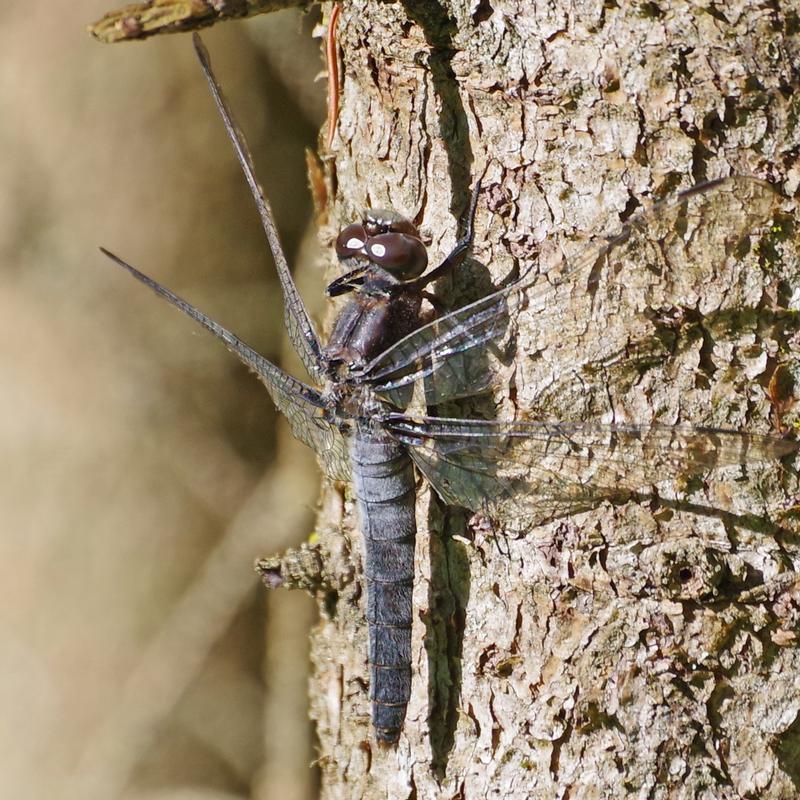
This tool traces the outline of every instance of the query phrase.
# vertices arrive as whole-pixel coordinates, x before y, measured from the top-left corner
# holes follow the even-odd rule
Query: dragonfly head
[[[343,261],[355,258],[365,258],[372,264],[386,271],[398,281],[412,280],[418,277],[425,271],[428,261],[427,252],[416,227],[410,220],[390,210],[382,209],[368,209],[362,221],[346,226],[340,233],[336,241],[336,252],[339,259]]]

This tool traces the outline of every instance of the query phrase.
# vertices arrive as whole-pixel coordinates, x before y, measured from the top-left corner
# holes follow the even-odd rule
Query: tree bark
[[[321,590],[321,620],[313,635],[312,714],[317,723],[324,798],[542,798],[571,797],[792,798],[800,794],[800,654],[796,638],[799,614],[796,473],[773,462],[702,483],[690,503],[669,505],[652,499],[600,506],[513,537],[466,523],[465,512],[444,508],[422,483],[419,494],[413,696],[399,746],[379,749],[371,740],[363,592],[360,587],[360,541],[350,489],[326,485],[317,531],[328,575],[355,571],[355,579]],[[798,186],[800,45],[798,7],[788,2],[700,5],[674,0],[653,3],[498,0],[388,3],[354,0],[344,6],[337,30],[342,64],[341,109],[327,167],[335,198],[325,241],[368,206],[389,206],[421,222],[434,264],[454,244],[472,183],[485,171],[472,258],[441,293],[454,306],[533,264],[547,265],[559,248],[585,234],[608,235],[645,199],[733,173],[767,177],[784,195],[773,231],[742,255],[752,301],[726,310],[724,326],[695,319],[694,335],[680,327],[674,348],[636,380],[624,379],[624,359],[599,377],[580,370],[607,342],[596,324],[557,357],[550,392],[537,382],[533,357],[520,347],[514,391],[495,399],[502,414],[546,413],[549,419],[579,419],[625,408],[631,422],[657,419],[771,432],[796,420],[798,264],[793,219]],[[726,298],[731,277],[722,272],[700,291]]]

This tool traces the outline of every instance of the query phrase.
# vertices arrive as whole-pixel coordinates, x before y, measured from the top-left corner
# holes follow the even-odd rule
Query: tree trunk
[[[356,575],[325,593],[313,642],[312,714],[317,723],[324,798],[732,797],[789,798],[800,794],[800,654],[796,638],[800,603],[792,572],[797,566],[797,476],[773,461],[700,486],[703,502],[666,504],[653,499],[606,504],[514,536],[466,522],[466,512],[444,508],[422,482],[419,494],[412,700],[399,746],[379,749],[371,738],[364,595],[360,587],[360,542],[351,491],[326,485],[318,528],[321,549],[331,554],[326,573]],[[768,178],[785,196],[771,235],[742,255],[754,304],[748,315],[729,308],[724,324],[679,328],[672,351],[632,381],[615,361],[604,375],[587,375],[580,366],[599,352],[597,325],[558,355],[549,393],[538,383],[532,357],[520,348],[513,392],[496,399],[504,416],[533,410],[552,419],[579,419],[625,408],[631,421],[656,419],[774,432],[798,416],[791,403],[799,370],[795,288],[799,272],[791,217],[798,184],[800,43],[797,7],[789,2],[708,6],[668,0],[656,3],[411,0],[395,3],[353,0],[344,5],[337,29],[342,67],[341,107],[328,165],[336,199],[325,239],[369,206],[388,206],[420,221],[435,264],[454,244],[471,185],[485,170],[472,257],[442,294],[453,306],[535,263],[545,266],[562,245],[585,235],[609,235],[645,199],[733,173]],[[715,277],[703,291],[726,298],[728,273]]]

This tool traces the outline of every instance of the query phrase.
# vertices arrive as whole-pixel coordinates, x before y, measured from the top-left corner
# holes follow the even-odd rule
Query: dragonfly
[[[207,50],[196,34],[193,45],[254,199],[282,286],[285,327],[311,379],[305,383],[286,373],[203,312],[103,247],[106,256],[223,342],[261,380],[297,438],[314,449],[326,474],[335,481],[352,481],[362,536],[372,725],[377,742],[390,745],[399,741],[411,692],[412,591],[414,579],[416,468],[445,503],[522,526],[534,526],[640,492],[725,468],[781,459],[797,451],[798,442],[775,435],[656,421],[547,420],[517,415],[511,419],[444,417],[440,412],[465,398],[486,397],[504,386],[524,337],[526,352],[571,346],[586,336],[588,319],[603,319],[627,302],[626,325],[653,326],[653,311],[672,296],[699,293],[720,261],[736,261],[747,233],[770,218],[777,197],[770,184],[750,177],[731,177],[695,186],[630,218],[615,236],[587,244],[544,275],[531,269],[462,308],[446,311],[426,287],[459,269],[473,245],[476,208],[481,194],[480,181],[472,192],[458,243],[438,265],[429,269],[427,249],[414,222],[391,210],[372,209],[340,232],[334,247],[343,271],[326,289],[328,297],[347,297],[326,344],[322,342],[296,287],[280,243],[269,202],[257,179],[250,151],[214,75]],[[625,356],[664,357],[643,334]]]

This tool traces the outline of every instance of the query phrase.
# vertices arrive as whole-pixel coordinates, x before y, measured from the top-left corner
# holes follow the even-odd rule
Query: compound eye
[[[364,246],[368,238],[363,223],[354,223],[345,227],[339,234],[337,238],[335,247],[338,258],[342,259],[354,256],[364,252]]]
[[[423,273],[427,265],[427,251],[418,237],[403,233],[392,232],[378,235],[369,238],[366,243],[366,252],[371,261],[399,278],[406,280],[417,277]]]

